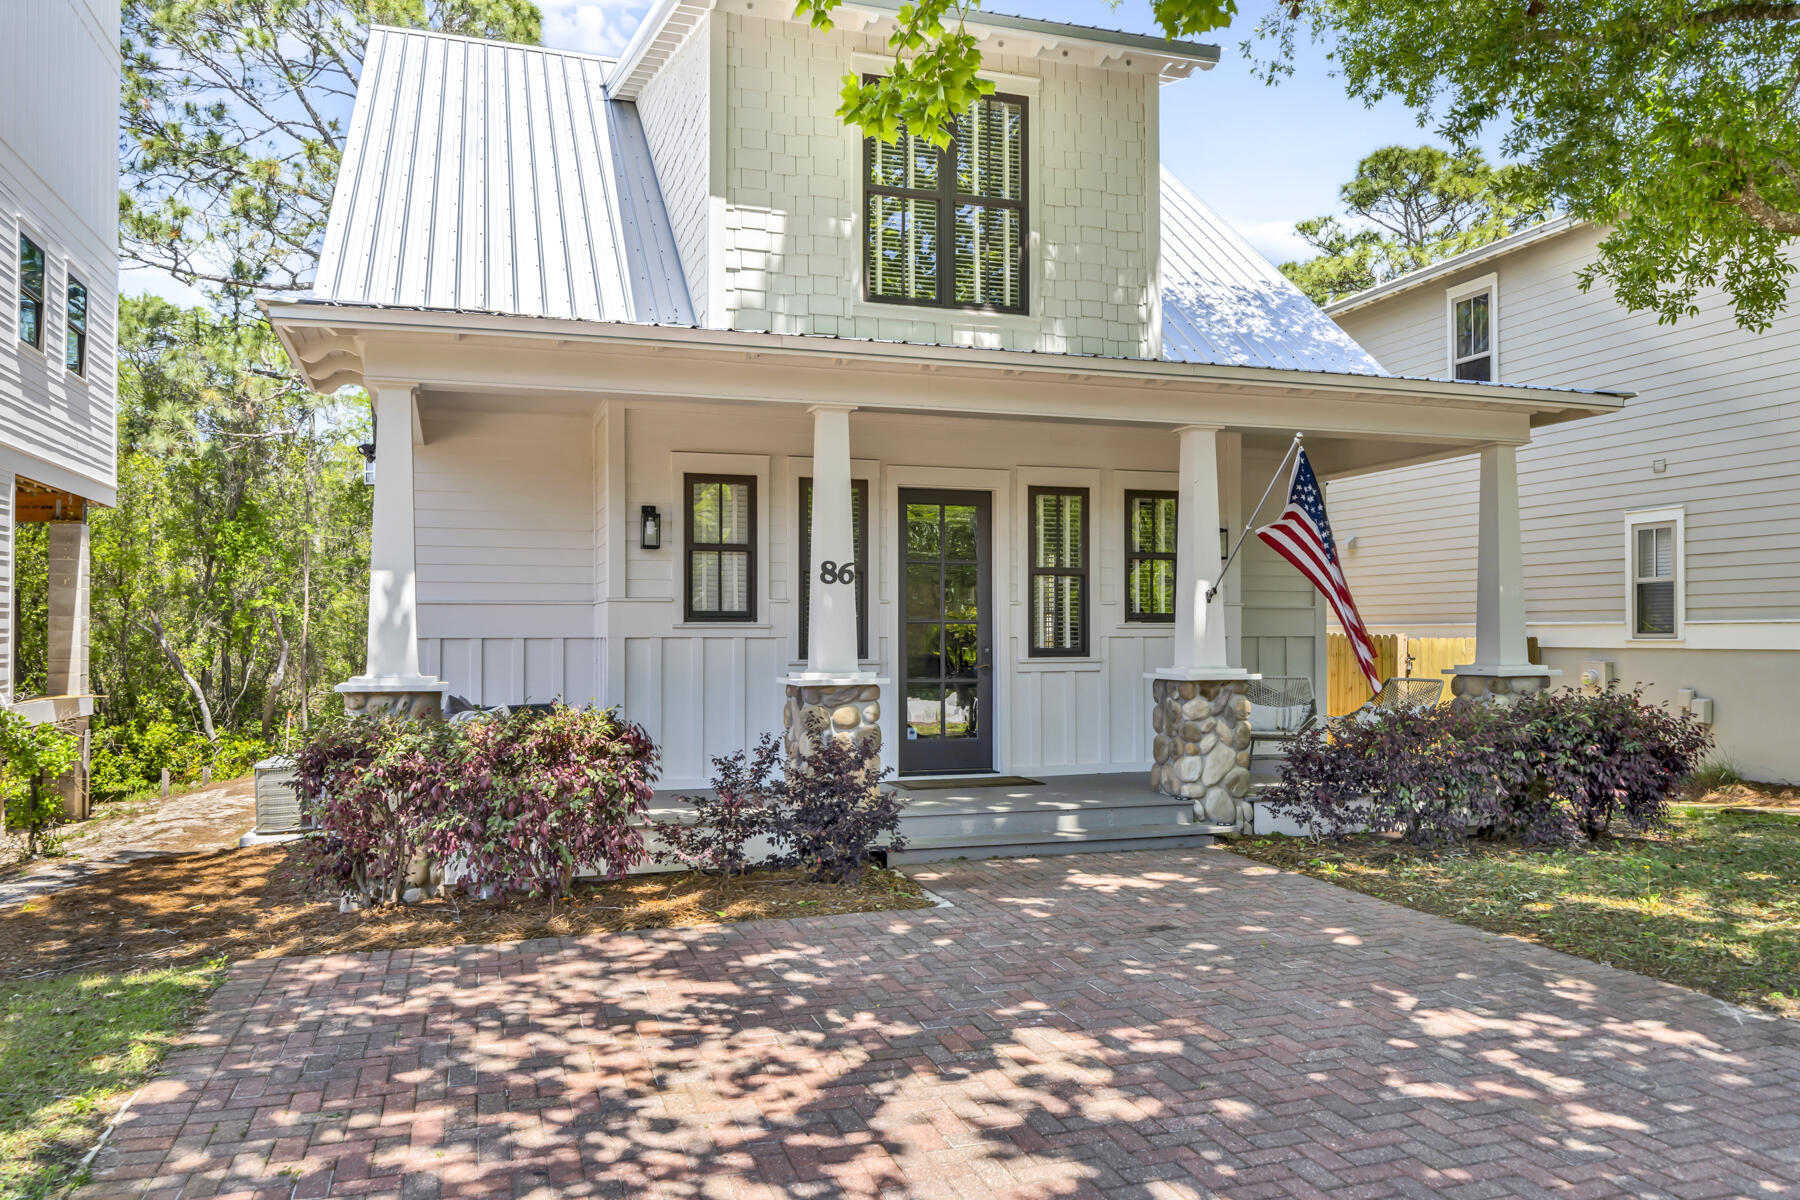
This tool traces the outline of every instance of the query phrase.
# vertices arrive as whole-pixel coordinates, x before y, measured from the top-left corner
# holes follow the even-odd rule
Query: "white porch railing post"
[[[1548,681],[1550,671],[1529,662],[1523,583],[1523,567],[1516,446],[1491,444],[1480,451],[1475,662],[1452,668],[1452,694],[1464,698],[1498,697],[1540,690]]]
[[[814,423],[811,499],[809,608],[808,617],[808,673],[824,677],[853,675],[859,668],[857,638],[856,577],[868,564],[856,562],[849,429],[850,406],[821,405],[810,408]]]
[[[419,669],[414,510],[414,384],[371,381],[369,385],[375,421],[375,473],[372,509],[366,667],[364,674],[337,686],[350,711],[388,711],[423,717],[440,708],[445,683],[422,676]]]

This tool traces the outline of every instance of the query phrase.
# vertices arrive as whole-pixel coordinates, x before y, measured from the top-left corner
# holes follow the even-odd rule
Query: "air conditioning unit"
[[[1608,660],[1589,660],[1581,662],[1579,675],[1581,687],[1587,691],[1602,691],[1609,685],[1617,680],[1615,664]]]
[[[293,785],[295,776],[293,759],[284,757],[272,757],[254,764],[255,833],[259,835],[273,835],[299,833],[308,827],[302,818],[298,797]]]

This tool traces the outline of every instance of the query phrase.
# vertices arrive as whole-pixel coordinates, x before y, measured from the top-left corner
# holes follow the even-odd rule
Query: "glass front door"
[[[902,774],[983,772],[993,770],[992,736],[993,690],[991,615],[990,497],[987,493],[904,489],[899,494],[903,602],[901,691],[905,705],[905,724],[898,765]]]

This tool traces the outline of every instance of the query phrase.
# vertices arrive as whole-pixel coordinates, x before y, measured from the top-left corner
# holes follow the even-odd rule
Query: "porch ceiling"
[[[291,356],[319,391],[375,381],[406,382],[432,394],[490,395],[514,405],[525,395],[577,406],[604,398],[782,406],[853,402],[864,410],[913,413],[937,418],[972,417],[1166,427],[1205,424],[1281,444],[1303,431],[1321,474],[1339,476],[1465,453],[1486,444],[1524,444],[1533,428],[1619,409],[1630,394],[1329,372],[1120,359],[719,330],[550,320],[463,313],[267,301],[265,307]]]

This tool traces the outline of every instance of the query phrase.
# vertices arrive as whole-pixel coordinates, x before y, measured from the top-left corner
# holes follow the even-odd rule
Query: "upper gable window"
[[[1492,381],[1496,379],[1497,304],[1494,277],[1490,275],[1467,286],[1449,291],[1448,296],[1450,370],[1452,379],[1470,381]]]
[[[950,146],[943,151],[905,131],[891,145],[872,137],[865,140],[865,195],[867,222],[866,295],[872,301],[1011,312],[1026,311],[1026,103],[1022,97],[995,95],[982,98],[958,117]]]

